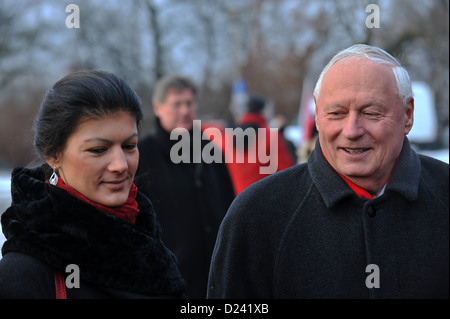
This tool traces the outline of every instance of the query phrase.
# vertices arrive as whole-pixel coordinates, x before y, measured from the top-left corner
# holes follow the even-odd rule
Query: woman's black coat
[[[56,298],[55,290],[54,269],[65,273],[66,267],[71,264],[78,265],[80,272],[80,288],[67,289],[67,298],[169,298],[182,296],[184,289],[184,282],[177,268],[175,256],[166,248],[161,239],[161,230],[151,203],[140,191],[136,198],[140,212],[134,225],[100,211],[94,207],[74,197],[64,190],[44,182],[51,174],[50,167],[46,164],[35,169],[15,168],[12,174],[12,205],[3,213],[1,220],[3,231],[7,240],[2,247],[3,257],[0,261],[0,298]]]

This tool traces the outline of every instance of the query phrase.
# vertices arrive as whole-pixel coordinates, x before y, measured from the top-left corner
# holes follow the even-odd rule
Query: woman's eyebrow
[[[87,139],[83,141],[85,142],[89,142],[98,141],[111,144],[113,141],[103,138],[99,137],[92,137]],[[137,134],[139,133],[133,133],[133,134],[126,138],[124,141],[128,141],[133,138],[139,135]]]

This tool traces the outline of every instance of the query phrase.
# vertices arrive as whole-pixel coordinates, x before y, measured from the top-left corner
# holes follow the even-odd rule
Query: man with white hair
[[[275,174],[251,186],[239,195],[230,208],[220,228],[211,264],[208,287],[208,298],[449,298],[449,194],[448,164],[416,153],[410,146],[407,136],[413,124],[414,100],[408,73],[397,60],[380,48],[358,44],[338,53],[324,69],[318,80],[314,93],[316,105],[316,125],[319,135],[315,148],[305,163]]]

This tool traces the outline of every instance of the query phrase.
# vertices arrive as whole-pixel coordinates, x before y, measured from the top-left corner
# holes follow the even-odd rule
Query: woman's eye
[[[106,150],[106,148],[92,148],[94,149],[89,149],[88,151],[94,154],[101,154],[105,152]]]
[[[126,150],[133,150],[137,148],[137,144],[126,144],[128,145],[124,145],[123,148]]]

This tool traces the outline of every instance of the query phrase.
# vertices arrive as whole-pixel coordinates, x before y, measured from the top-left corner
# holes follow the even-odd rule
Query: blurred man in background
[[[156,117],[156,127],[154,132],[143,139],[138,146],[140,153],[140,160],[137,174],[136,183],[140,190],[149,197],[153,204],[162,228],[164,243],[174,252],[178,259],[180,271],[187,282],[187,297],[192,298],[205,298],[210,261],[219,226],[229,206],[234,198],[233,186],[225,164],[213,162],[208,164],[203,161],[196,163],[191,159],[194,155],[193,142],[193,121],[196,116],[196,87],[190,79],[176,75],[168,75],[158,81],[153,91],[153,107]],[[179,141],[170,139],[171,132],[181,132],[189,131],[189,162],[176,164],[171,158],[170,154],[172,147]],[[201,144],[201,150],[210,141],[209,140],[195,141]]]

